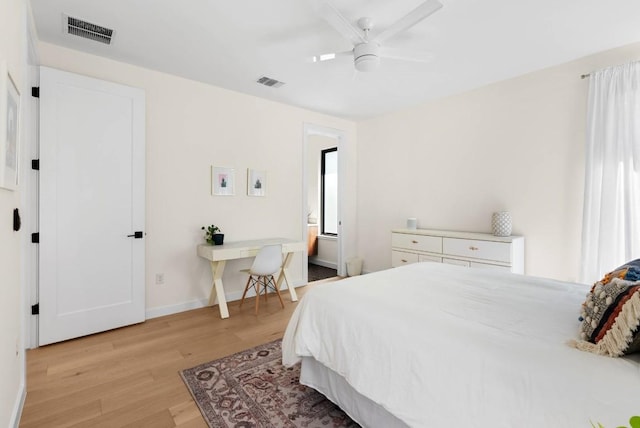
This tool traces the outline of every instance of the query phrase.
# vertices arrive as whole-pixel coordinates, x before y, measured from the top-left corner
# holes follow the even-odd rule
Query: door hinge
[[[31,314],[34,315],[39,315],[39,303],[35,303],[37,304],[31,306]]]
[[[31,93],[32,97],[39,98],[40,96],[40,88],[38,87],[32,87],[31,89]]]
[[[39,170],[40,168],[39,159],[32,159],[31,164],[32,171],[33,170]]]
[[[31,236],[31,242],[34,243],[39,243],[39,233],[32,233]]]

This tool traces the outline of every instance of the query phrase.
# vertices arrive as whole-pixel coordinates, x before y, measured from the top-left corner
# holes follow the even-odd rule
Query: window
[[[593,72],[590,77],[592,81],[589,90],[588,104],[584,207],[580,283],[591,284],[616,267],[640,256],[640,170],[640,118],[637,107],[640,103],[640,63],[634,62]]]
[[[338,232],[338,217],[337,213],[338,193],[338,153],[336,148],[325,149],[321,151],[321,234],[337,236]]]

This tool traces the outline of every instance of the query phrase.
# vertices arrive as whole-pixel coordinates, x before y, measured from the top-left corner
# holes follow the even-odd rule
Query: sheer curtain
[[[603,274],[628,261],[640,257],[640,70],[640,62],[603,69],[590,75],[588,107],[586,155],[586,167],[580,280],[584,283],[592,283],[601,278]]]

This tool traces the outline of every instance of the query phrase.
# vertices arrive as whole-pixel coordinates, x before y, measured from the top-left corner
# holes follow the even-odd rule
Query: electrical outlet
[[[165,280],[164,273],[157,273],[156,276],[156,281],[155,281],[157,285],[161,285],[165,283]]]

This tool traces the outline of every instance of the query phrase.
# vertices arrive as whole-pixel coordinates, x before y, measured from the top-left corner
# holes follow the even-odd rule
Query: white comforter
[[[507,272],[473,269],[434,263],[421,263],[318,286],[308,292],[300,302],[288,326],[283,343],[283,364],[292,365],[303,356],[311,356],[346,379],[351,386],[412,427],[531,427],[588,428],[600,422],[607,428],[628,424],[630,416],[640,415],[640,357],[635,356],[616,359],[591,354],[569,347],[565,342],[577,336],[579,307],[588,290],[586,286],[512,274]]]

